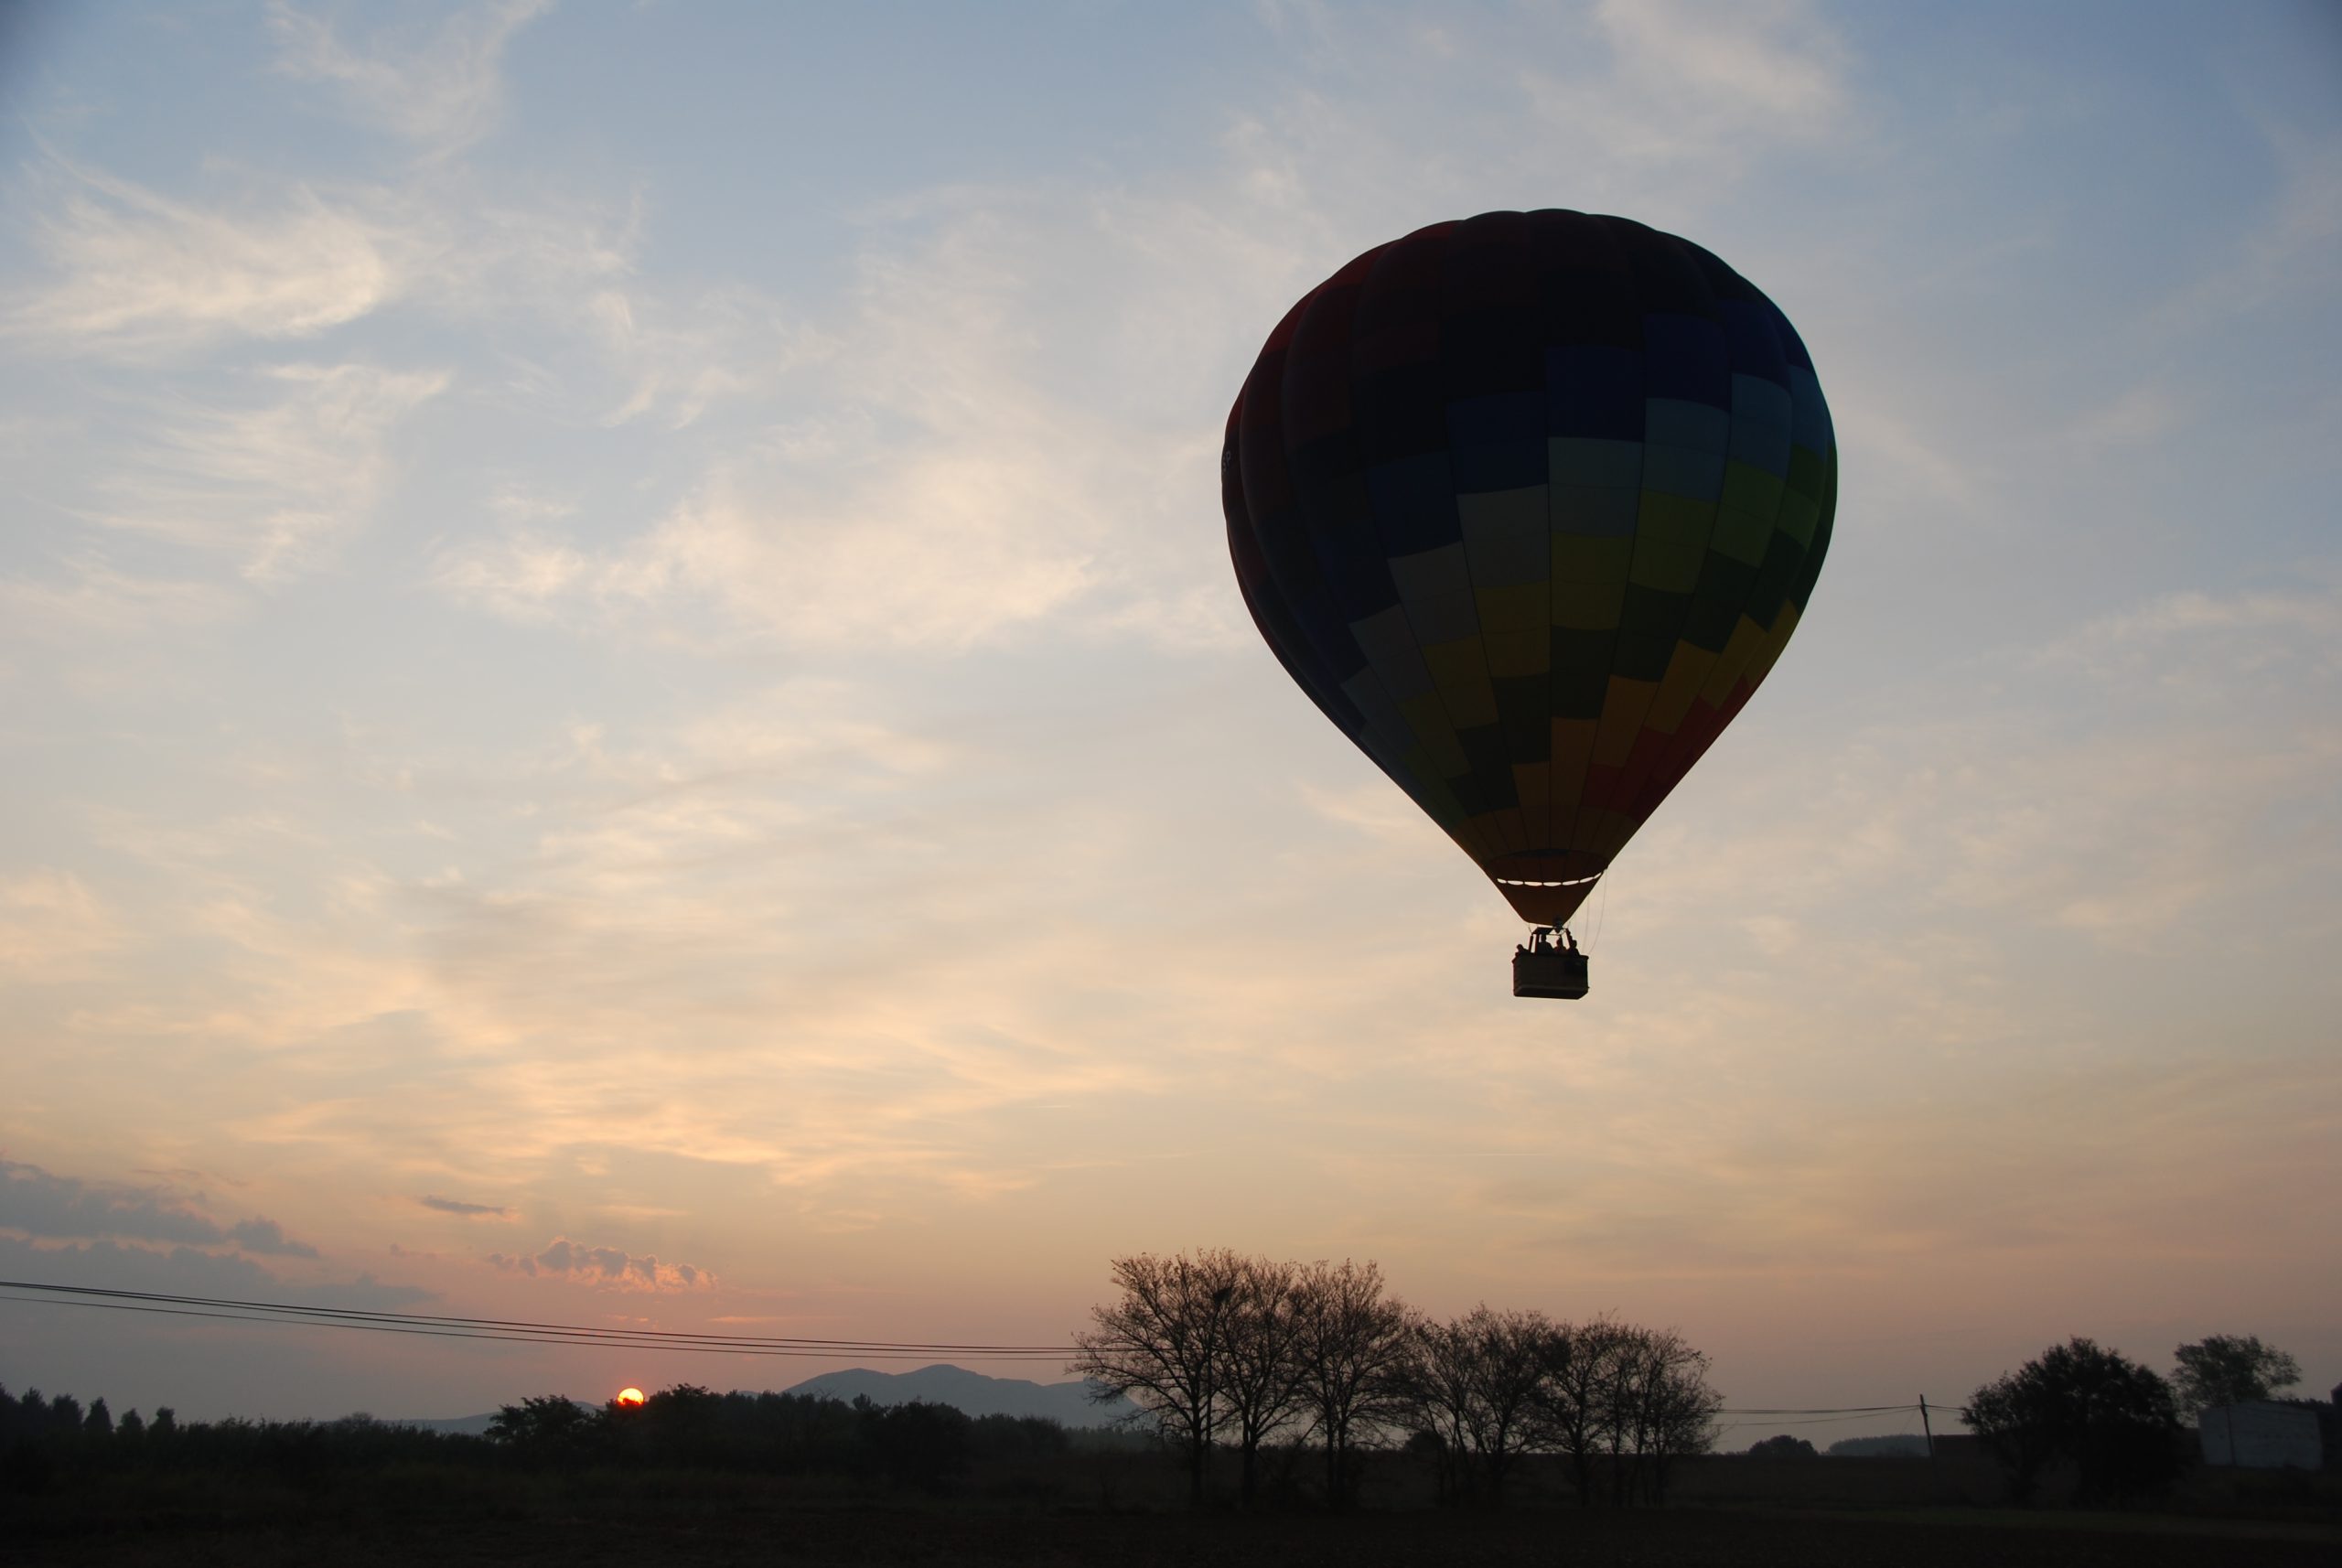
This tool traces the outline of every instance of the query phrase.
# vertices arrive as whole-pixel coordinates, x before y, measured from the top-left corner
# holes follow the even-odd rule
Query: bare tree
[[[1116,1301],[1092,1308],[1097,1328],[1074,1335],[1077,1352],[1068,1369],[1101,1384],[1108,1393],[1130,1396],[1168,1438],[1185,1448],[1189,1470],[1191,1506],[1202,1504],[1226,1359],[1223,1340],[1230,1312],[1242,1283],[1246,1262],[1224,1248],[1165,1258],[1145,1254],[1112,1260],[1110,1273],[1121,1294]]]
[[[1531,1309],[1493,1312],[1482,1307],[1466,1321],[1474,1323],[1478,1349],[1480,1386],[1474,1433],[1475,1445],[1494,1501],[1501,1505],[1507,1482],[1521,1456],[1535,1448],[1539,1435],[1536,1418],[1543,1369],[1560,1326],[1542,1312]]]
[[[1708,1450],[1721,1396],[1704,1381],[1708,1360],[1673,1331],[1656,1331],[1605,1317],[1557,1329],[1550,1338],[1536,1404],[1542,1442],[1568,1457],[1581,1506],[1602,1500],[1622,1505],[1662,1498],[1672,1458]]]
[[[1460,1501],[1467,1487],[1471,1433],[1477,1392],[1477,1357],[1472,1337],[1462,1318],[1445,1322],[1424,1319],[1413,1326],[1406,1372],[1406,1426],[1436,1445],[1438,1498],[1443,1504]]]
[[[1580,1506],[1591,1506],[1597,1495],[1596,1462],[1603,1452],[1607,1414],[1612,1403],[1611,1384],[1617,1375],[1619,1360],[1634,1331],[1606,1316],[1560,1328],[1546,1344],[1546,1361],[1540,1387],[1538,1412],[1545,1439],[1568,1457]]]
[[[1637,1329],[1628,1338],[1612,1384],[1616,1426],[1621,1446],[1632,1455],[1633,1464],[1618,1477],[1617,1501],[1631,1505],[1639,1497],[1654,1503],[1661,1502],[1673,1457],[1705,1452],[1713,1444],[1714,1416],[1722,1402],[1721,1396],[1704,1381],[1709,1358],[1688,1345],[1675,1330]]]
[[[1345,1261],[1337,1267],[1322,1260],[1301,1270],[1295,1294],[1299,1316],[1295,1351],[1301,1394],[1326,1454],[1326,1496],[1329,1507],[1348,1507],[1356,1484],[1356,1453],[1373,1434],[1401,1423],[1405,1412],[1405,1380],[1415,1318],[1405,1304],[1387,1295],[1379,1265]]]
[[[1501,1505],[1507,1482],[1521,1456],[1534,1448],[1539,1434],[1540,1394],[1552,1338],[1561,1330],[1546,1315],[1531,1310],[1495,1311],[1483,1305],[1451,1323],[1421,1325],[1416,1333],[1413,1385],[1414,1425],[1435,1435],[1443,1446],[1443,1493],[1451,1499],[1463,1496],[1473,1470],[1486,1481],[1490,1502]]]
[[[1299,1274],[1295,1265],[1256,1258],[1244,1260],[1236,1270],[1235,1284],[1217,1342],[1220,1365],[1213,1381],[1223,1408],[1222,1420],[1232,1428],[1241,1455],[1241,1498],[1248,1509],[1257,1500],[1259,1448],[1267,1438],[1290,1424],[1304,1407],[1300,1393],[1300,1368],[1296,1354],[1302,1319],[1296,1291]]]

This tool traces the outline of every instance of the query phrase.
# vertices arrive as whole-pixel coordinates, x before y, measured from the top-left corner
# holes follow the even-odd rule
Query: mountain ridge
[[[1092,1397],[1097,1385],[1082,1379],[1045,1384],[1024,1379],[997,1378],[947,1363],[937,1363],[899,1374],[856,1367],[817,1375],[777,1392],[837,1399],[846,1403],[864,1396],[883,1406],[919,1402],[952,1405],[972,1418],[987,1415],[1036,1416],[1057,1421],[1069,1428],[1103,1428],[1137,1414],[1137,1407],[1121,1394],[1101,1402]],[[489,1413],[445,1418],[403,1418],[391,1424],[446,1434],[476,1435],[485,1434],[496,1414]]]

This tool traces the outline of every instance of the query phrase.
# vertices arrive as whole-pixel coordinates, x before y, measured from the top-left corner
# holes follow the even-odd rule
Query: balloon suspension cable
[[[1606,909],[1606,893],[1607,880],[1606,876],[1597,892],[1597,901],[1596,917],[1593,929],[1585,942],[1584,950],[1590,954],[1598,940],[1603,917]]]

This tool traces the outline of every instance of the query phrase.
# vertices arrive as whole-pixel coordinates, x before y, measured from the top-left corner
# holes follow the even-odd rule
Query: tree
[[[1662,1500],[1672,1459],[1682,1455],[1706,1452],[1713,1444],[1713,1421],[1722,1398],[1704,1380],[1709,1359],[1674,1331],[1629,1327],[1615,1331],[1611,1372],[1603,1385],[1608,1396],[1602,1430],[1611,1457],[1612,1500],[1629,1505],[1643,1497],[1655,1503]]]
[[[92,1438],[110,1439],[114,1434],[114,1423],[104,1397],[101,1396],[92,1401],[84,1421],[84,1431]]]
[[[1468,1463],[1477,1388],[1477,1357],[1471,1337],[1462,1319],[1445,1322],[1424,1319],[1413,1324],[1404,1375],[1406,1408],[1403,1423],[1413,1431],[1408,1448],[1430,1454],[1434,1463],[1437,1499],[1446,1505],[1462,1500],[1469,1479]]]
[[[972,1450],[972,1421],[955,1406],[915,1401],[872,1412],[874,1441],[880,1465],[891,1484],[914,1486],[929,1492],[939,1492],[967,1466]]]
[[[2077,1337],[1975,1391],[1967,1414],[1968,1423],[2002,1461],[2018,1502],[2031,1501],[2043,1466],[2059,1457],[2074,1465],[2078,1497],[2085,1501],[2126,1498],[2165,1490],[2177,1473],[2179,1426],[2169,1386],[2154,1372],[2084,1337]]]
[[[1241,1283],[1245,1261],[1225,1248],[1165,1258],[1145,1254],[1112,1260],[1109,1271],[1121,1294],[1116,1301],[1092,1308],[1096,1329],[1075,1334],[1076,1353],[1068,1369],[1101,1385],[1102,1399],[1120,1393],[1133,1400],[1164,1434],[1187,1451],[1191,1507],[1204,1502],[1209,1460],[1219,1402],[1219,1378],[1223,1369],[1222,1339],[1230,1308]]]
[[[1597,1497],[1595,1465],[1602,1449],[1607,1412],[1612,1403],[1610,1389],[1635,1330],[1606,1316],[1563,1328],[1548,1344],[1540,1392],[1540,1416],[1549,1441],[1570,1459],[1579,1505],[1591,1506]]]
[[[1413,1426],[1439,1439],[1442,1456],[1441,1490],[1445,1500],[1461,1500],[1475,1477],[1485,1481],[1490,1502],[1500,1506],[1509,1477],[1538,1438],[1542,1383],[1560,1326],[1540,1311],[1494,1311],[1483,1304],[1464,1316],[1445,1323],[1422,1323],[1413,1331]]]
[[[1296,1297],[1298,1273],[1293,1265],[1256,1258],[1244,1260],[1238,1265],[1218,1341],[1219,1368],[1212,1380],[1241,1449],[1241,1501],[1248,1509],[1258,1499],[1258,1450],[1267,1438],[1289,1423],[1303,1406],[1296,1349],[1302,1320]]]
[[[490,1440],[538,1456],[550,1458],[574,1452],[597,1423],[597,1413],[564,1396],[526,1397],[518,1404],[501,1406],[486,1432]]]
[[[2176,1411],[2183,1420],[2194,1420],[2208,1408],[2265,1400],[2302,1380],[2301,1368],[2293,1355],[2263,1345],[2257,1337],[2210,1336],[2200,1341],[2179,1345],[2175,1353],[2177,1369],[2172,1382]]]
[[[1405,1407],[1405,1372],[1415,1319],[1406,1305],[1386,1294],[1379,1266],[1370,1261],[1361,1265],[1347,1260],[1338,1266],[1320,1261],[1301,1270],[1295,1286],[1297,1390],[1326,1452],[1326,1501],[1335,1509],[1348,1507],[1356,1486],[1356,1454],[1369,1434],[1399,1423]]]
[[[1820,1457],[1811,1441],[1790,1434],[1782,1434],[1758,1441],[1750,1446],[1746,1453],[1752,1457],[1783,1459],[1808,1459]]]
[[[1493,1312],[1481,1306],[1466,1320],[1473,1333],[1477,1359],[1477,1397],[1473,1409],[1472,1437],[1493,1502],[1501,1505],[1507,1482],[1520,1458],[1537,1444],[1541,1386],[1551,1344],[1562,1327],[1542,1313],[1532,1309]]]
[[[2008,1480],[2012,1500],[2023,1507],[2033,1502],[2041,1472],[2054,1455],[2047,1424],[2036,1410],[2036,1390],[2017,1373],[2009,1373],[1977,1389],[1965,1413],[1966,1423],[1999,1462]]]

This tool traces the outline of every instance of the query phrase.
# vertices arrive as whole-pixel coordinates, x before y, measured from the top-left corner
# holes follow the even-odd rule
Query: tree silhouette
[[[1292,1422],[1303,1404],[1300,1391],[1301,1366],[1297,1354],[1302,1318],[1297,1294],[1298,1273],[1293,1265],[1255,1258],[1244,1260],[1238,1268],[1218,1340],[1219,1370],[1213,1380],[1240,1448],[1240,1494],[1242,1504],[1250,1509],[1258,1498],[1259,1449],[1264,1441]]]
[[[2210,1336],[2200,1341],[2179,1345],[2175,1353],[2178,1369],[2172,1382],[2176,1409],[2183,1419],[2192,1419],[2209,1407],[2262,1401],[2302,1380],[2300,1365],[2291,1354],[2263,1345],[2257,1337]]]
[[[2077,1337],[1975,1391],[1967,1422],[2000,1459],[2010,1478],[2012,1493],[2020,1503],[2032,1501],[2043,1467],[2060,1457],[2074,1466],[2079,1498],[2090,1501],[2156,1493],[2167,1488],[2179,1469],[2178,1423],[2169,1386],[2154,1372],[2085,1337]]]
[[[1100,1384],[1106,1396],[1125,1394],[1187,1455],[1191,1506],[1205,1500],[1209,1459],[1219,1407],[1224,1337],[1230,1306],[1242,1283],[1245,1261],[1226,1248],[1165,1258],[1144,1254],[1113,1260],[1109,1267],[1120,1297],[1092,1309],[1096,1328],[1074,1335],[1077,1350],[1069,1369]]]
[[[1397,1424],[1406,1407],[1405,1380],[1415,1318],[1406,1305],[1387,1294],[1378,1264],[1345,1261],[1338,1266],[1322,1261],[1301,1269],[1295,1292],[1299,1321],[1294,1349],[1298,1369],[1298,1391],[1326,1452],[1326,1498],[1330,1508],[1346,1508],[1351,1500],[1357,1478],[1356,1456],[1366,1437],[1380,1429]]]

